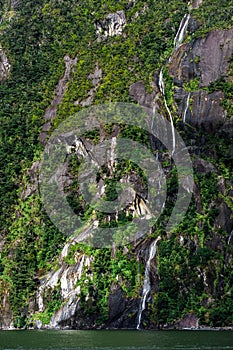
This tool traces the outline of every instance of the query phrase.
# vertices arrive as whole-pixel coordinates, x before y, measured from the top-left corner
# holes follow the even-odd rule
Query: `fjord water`
[[[61,350],[69,350],[74,349],[79,350],[83,349],[98,350],[162,350],[168,349],[177,350],[187,349],[188,350],[201,349],[216,350],[233,349],[233,331],[127,331],[68,331],[64,330],[62,331],[0,331],[0,349],[9,350],[13,349],[26,350]]]

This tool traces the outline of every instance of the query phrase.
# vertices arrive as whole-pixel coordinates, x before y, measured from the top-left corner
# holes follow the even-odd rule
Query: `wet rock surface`
[[[214,30],[210,32],[203,38],[195,39],[188,44],[183,45],[174,53],[169,69],[169,73],[178,81],[187,82],[195,78],[198,78],[200,82],[200,87],[206,86],[226,75],[229,68],[229,60],[231,57],[233,50],[233,28],[228,30]]]
[[[199,129],[202,128],[207,131],[213,133],[221,130],[232,135],[232,119],[227,118],[226,113],[223,107],[222,102],[225,98],[223,91],[217,91],[210,93],[206,87],[220,79],[228,79],[229,62],[233,52],[233,29],[227,30],[214,30],[208,33],[205,37],[201,38],[195,39],[188,44],[183,44],[175,51],[169,64],[169,73],[173,76],[175,88],[174,91],[174,98],[177,104],[178,115],[187,123]],[[187,91],[185,84],[195,84],[196,90]]]

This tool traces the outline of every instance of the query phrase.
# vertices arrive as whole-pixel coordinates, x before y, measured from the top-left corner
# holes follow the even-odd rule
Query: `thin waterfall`
[[[141,305],[140,305],[138,317],[137,329],[140,329],[142,314],[145,309],[147,296],[151,289],[150,281],[151,261],[155,256],[156,254],[157,248],[157,244],[158,242],[161,238],[159,235],[154,242],[151,245],[149,249],[149,256],[146,264],[144,281],[143,288]]]
[[[180,46],[183,41],[188,25],[190,18],[190,14],[185,14],[183,18],[182,19],[175,37],[174,42],[174,50],[168,60],[168,63],[171,62],[172,57],[177,48]],[[166,109],[170,119],[172,130],[173,145],[172,148],[172,155],[174,154],[176,145],[175,134],[175,130],[173,120],[170,109],[168,107],[165,95],[165,89],[163,79],[163,72],[161,67],[159,77],[159,87],[160,91],[163,96]],[[184,115],[184,121],[186,116],[186,115],[190,98],[190,94],[189,93],[186,103],[186,107]]]
[[[189,108],[190,96],[191,95],[189,91],[186,102],[186,104],[183,116],[183,121],[185,124],[186,120],[186,116],[188,108]]]
[[[175,132],[175,130],[173,120],[170,109],[169,108],[167,104],[166,98],[165,95],[165,91],[163,77],[163,73],[162,68],[161,68],[159,76],[159,88],[161,93],[163,97],[165,106],[170,119],[172,131],[172,141],[173,139],[172,146],[172,155],[174,154],[176,145]]]
[[[143,286],[142,298],[141,303],[139,309],[137,327],[135,328],[140,329],[142,314],[145,309],[146,305],[146,300],[149,293],[151,289],[150,281],[151,261],[155,257],[157,249],[157,242],[162,239],[159,235],[151,245],[149,249],[149,256],[146,265],[145,270],[145,274]],[[163,97],[165,106],[170,119],[172,131],[172,155],[174,154],[176,146],[175,131],[172,115],[167,103],[165,95],[165,88],[163,78],[163,68],[161,68],[159,75],[159,90]],[[180,46],[183,41],[188,25],[190,18],[190,14],[185,14],[181,22],[178,30],[175,37],[174,42],[174,51]],[[189,105],[190,98],[190,94],[189,92],[186,102],[186,107],[184,113],[183,119],[185,123],[186,116]],[[151,126],[151,131],[153,128],[153,120],[155,109],[153,106],[153,114]],[[158,161],[158,152],[156,152],[156,158]],[[172,54],[168,61],[169,63],[172,58]]]
[[[153,106],[152,113],[151,128],[151,133],[153,134],[154,121],[155,115],[155,109],[156,111],[155,106]]]
[[[232,230],[228,238],[227,244],[229,245],[233,236],[233,230]]]
[[[174,42],[174,47],[177,48],[180,46],[183,41],[185,33],[186,33],[186,29],[187,29],[190,18],[190,14],[185,14],[181,22],[178,30],[175,37]]]

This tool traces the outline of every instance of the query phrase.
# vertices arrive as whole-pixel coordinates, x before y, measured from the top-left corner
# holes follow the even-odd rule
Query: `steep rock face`
[[[74,257],[74,264],[71,266],[67,265],[66,258],[72,245],[76,243],[75,238],[65,245],[61,254],[59,257],[60,262],[58,266],[47,275],[41,278],[40,282],[40,286],[38,290],[36,299],[37,301],[37,309],[39,313],[45,312],[48,305],[49,296],[56,289],[59,296],[59,299],[62,304],[53,315],[49,323],[46,327],[49,328],[73,327],[75,316],[79,307],[80,296],[80,286],[77,286],[77,282],[81,279],[82,274],[84,270],[89,269],[92,259],[82,254],[76,253]],[[42,323],[39,319],[35,321],[35,325],[38,329],[42,327]]]
[[[145,85],[143,81],[141,81],[136,83],[135,83],[130,86],[129,94],[133,97],[134,100],[138,102],[141,106],[148,108],[152,108],[153,105],[156,98],[156,94],[154,91],[151,93],[147,93],[146,90]]]
[[[191,93],[186,92],[183,88],[176,88],[174,97],[177,102],[178,106],[178,114],[182,117],[184,122],[197,127],[211,132],[215,131],[217,127],[221,126],[225,123],[226,119],[226,113],[223,108],[221,104],[224,97],[224,93],[222,91],[218,91],[213,93],[207,93],[209,92],[199,90]]]
[[[50,107],[45,111],[44,118],[45,122],[43,126],[42,131],[40,134],[40,140],[42,144],[46,143],[47,136],[47,132],[49,131],[51,127],[51,123],[56,116],[57,108],[58,105],[62,102],[66,89],[67,83],[71,78],[74,68],[77,63],[77,58],[73,59],[66,55],[64,58],[65,67],[65,71],[64,75],[59,81],[56,87],[55,92],[55,96],[51,103]]]
[[[147,328],[164,328],[168,325],[177,328],[195,328],[203,322],[209,322],[209,311],[214,310],[211,322],[215,322],[214,316],[222,310],[221,302],[231,296],[226,284],[233,279],[223,280],[231,266],[232,257],[233,231],[232,200],[233,196],[229,173],[224,180],[218,167],[201,158],[210,156],[214,161],[214,149],[205,154],[206,140],[211,134],[216,135],[220,129],[228,134],[233,128],[233,122],[229,119],[223,106],[224,92],[219,89],[213,92],[208,91],[210,84],[222,78],[230,82],[229,63],[232,52],[232,30],[213,30],[201,38],[194,39],[189,44],[182,44],[186,38],[186,33],[193,34],[200,26],[198,20],[186,13],[181,22],[179,40],[174,40],[175,47],[169,61],[164,62],[164,92],[161,88],[161,71],[157,66],[156,81],[149,82],[152,90],[147,92],[147,85],[138,71],[144,59],[151,51],[154,60],[147,62],[149,69],[153,69],[156,62],[154,48],[149,45],[155,40],[153,36],[147,35],[151,30],[151,23],[138,31],[139,36],[134,47],[146,45],[146,52],[137,52],[138,57],[131,52],[135,65],[113,71],[114,74],[124,75],[127,70],[136,72],[134,78],[130,78],[130,88],[124,93],[145,108],[150,116],[158,112],[163,122],[168,116],[169,107],[172,117],[177,113],[178,121],[181,131],[188,130],[187,134],[189,149],[193,156],[193,169],[199,177],[194,186],[191,213],[183,226],[175,234],[163,231],[157,255],[150,260],[150,248],[155,240],[156,232],[150,237],[141,238],[139,232],[135,232],[134,243],[131,247],[125,246],[121,250],[113,244],[110,255],[100,255],[99,262],[97,252],[93,250],[87,254],[77,244],[84,239],[91,237],[94,230],[100,222],[97,216],[91,218],[91,226],[85,227],[77,239],[73,237],[65,245],[60,255],[52,262],[53,268],[44,275],[44,270],[37,272],[40,277],[35,300],[30,301],[28,307],[31,323],[34,327],[87,329],[94,328],[136,328],[138,324],[138,315],[143,299],[144,266],[147,266],[146,281],[149,291],[146,297],[140,326]],[[95,97],[98,87],[102,88],[98,102],[106,97],[114,100],[115,95],[108,96],[108,89],[113,75],[109,75],[107,66],[96,53],[87,75],[88,88],[84,96],[75,101],[75,93],[69,100],[77,107],[86,107],[96,103]],[[44,123],[40,137],[41,144],[45,144],[60,105],[69,98],[67,86],[77,65],[78,58],[72,59],[72,54],[63,54],[65,65],[64,73],[55,88],[54,97],[44,114]],[[116,46],[118,52],[117,41],[123,43],[124,37],[115,39],[114,45],[108,38],[122,34],[126,24],[125,10],[105,15],[95,23],[98,44]],[[134,170],[119,180],[133,185],[133,190],[124,193],[129,205],[126,209],[128,215],[137,216],[146,212],[146,186]],[[72,154],[84,159],[89,153],[92,163],[102,164],[101,148],[98,154],[93,154],[94,147],[91,140],[75,139],[72,145],[67,142],[67,158]],[[169,155],[153,137],[149,140],[157,162],[163,163],[170,188],[175,192],[176,183],[169,175],[172,161]],[[26,185],[22,185],[21,198],[28,212],[27,198],[38,192],[38,170],[41,162],[37,161],[26,173],[30,179]],[[9,299],[8,286],[0,285],[3,297],[0,323],[4,329],[12,327],[13,316]],[[111,175],[115,172],[114,163],[116,138],[120,132],[119,127],[109,132],[108,137],[112,138],[109,161],[105,172]],[[70,173],[63,175],[67,167],[67,163],[55,174],[59,189],[63,190],[64,186],[72,184],[72,177]],[[132,16],[130,23],[143,22],[140,16],[150,13],[150,6],[146,4]],[[98,183],[97,198],[106,192],[105,173]],[[164,31],[175,34],[170,18],[166,18]],[[117,221],[122,212],[115,215],[108,214],[104,223],[107,226],[111,219]],[[165,69],[168,65],[168,75],[173,76],[172,89],[168,89],[166,84],[169,78]],[[196,10],[202,4],[202,0],[195,0],[189,7]],[[170,206],[174,205],[176,194],[172,193],[168,199]],[[89,179],[91,175],[90,169],[86,169],[82,179]],[[102,127],[98,136],[102,140],[107,133]],[[76,199],[80,199],[79,188],[75,188]],[[61,135],[61,141],[68,139],[70,135]],[[171,91],[174,86],[174,99],[171,103]],[[137,269],[131,261],[133,256],[137,262]],[[133,0],[127,7],[131,8],[137,3]],[[188,179],[186,185],[187,189],[193,187]],[[107,275],[109,268],[115,277]],[[202,138],[197,135],[199,130],[203,133]],[[137,285],[132,293],[131,284]],[[114,89],[118,89],[121,84],[115,84]],[[164,44],[162,39],[156,48]],[[229,315],[222,315],[222,320],[226,319]],[[25,221],[21,221],[20,232]],[[19,1],[12,1],[14,7]],[[15,214],[21,219],[21,212]],[[44,234],[43,226],[39,234]]]
[[[221,104],[225,94],[221,91],[210,93],[202,89],[223,76],[227,76],[229,65],[229,59],[232,53],[232,30],[226,31],[217,30],[210,33],[204,38],[195,40],[188,45],[184,44],[177,48],[169,65],[169,73],[174,77],[175,92],[174,96],[178,109],[178,113],[182,118],[184,122],[200,129],[215,133],[219,125],[225,125],[226,119],[226,113]],[[39,310],[44,312],[45,308],[42,295],[50,288],[54,289],[60,284],[59,288],[63,305],[53,315],[47,327],[54,328],[68,327],[81,329],[98,328],[97,317],[94,313],[86,316],[80,303],[80,287],[74,287],[84,271],[82,266],[86,266],[92,271],[91,259],[75,257],[75,264],[68,267],[65,261],[72,243],[68,242],[65,246],[61,255],[62,261],[58,270],[50,274],[46,279],[42,279],[38,300]],[[108,317],[101,327],[114,328],[136,328],[138,320],[138,313],[140,302],[139,298],[128,298],[121,287],[121,283],[113,283],[109,291],[108,300]],[[218,275],[222,268],[215,259],[216,266],[206,262],[206,266],[196,267],[194,273],[198,282],[202,287],[207,296],[202,302],[207,308],[214,301],[208,296],[221,292],[224,288],[224,283]],[[155,86],[153,92],[147,93],[144,82],[140,81],[131,85],[129,93],[132,98],[149,111],[161,111],[162,102],[159,90]],[[233,220],[231,208],[222,200],[217,201],[215,207],[216,213],[212,228],[226,231],[229,244],[231,244],[231,234],[233,227]],[[151,262],[149,277],[151,287],[147,302],[152,302],[159,292],[160,278],[157,269],[156,259]],[[186,249],[194,249],[197,255],[203,248],[203,243],[197,234],[189,238],[185,233],[179,237],[180,246]],[[194,313],[189,313],[169,325],[174,328],[197,328],[199,324],[199,317]],[[217,173],[217,169],[210,163],[200,158],[196,157],[193,164],[195,171],[205,176]],[[206,244],[206,249],[221,250],[222,254],[226,254],[225,249],[226,238],[215,233],[211,233],[211,237]],[[145,265],[148,257],[149,241],[145,239],[136,249],[138,258]],[[194,189],[194,198],[199,215],[204,215],[205,210],[203,205],[201,190],[196,183]],[[150,320],[150,310],[147,306],[143,314],[143,319],[148,328],[157,328],[159,323]],[[96,66],[95,72],[90,74],[88,78],[92,80],[94,88],[98,85],[102,75],[101,70]],[[196,91],[185,91],[185,84],[196,78],[200,80]],[[220,178],[219,185],[223,196],[227,195],[226,183]],[[211,47],[217,55],[208,65],[208,53]],[[88,295],[86,301],[91,305],[96,300]],[[88,105],[92,98],[92,92],[88,101],[84,101],[84,105]],[[225,258],[225,265],[229,260],[231,255],[227,254]],[[199,227],[203,224],[200,220]],[[38,327],[42,326],[39,322]]]
[[[174,97],[178,106],[178,112],[185,122],[199,128],[201,127],[209,132],[213,132],[221,126],[225,130],[232,133],[232,121],[226,118],[226,112],[223,108],[222,103],[225,94],[221,91],[217,91],[212,93],[201,89],[208,86],[212,83],[224,78],[228,79],[229,62],[233,52],[233,29],[228,30],[214,30],[207,34],[204,38],[196,39],[188,44],[184,44],[175,52],[169,65],[169,72],[174,78],[175,90]],[[192,86],[193,81],[197,82],[189,93],[187,90],[186,84]]]
[[[199,86],[204,87],[226,75],[229,67],[229,60],[231,57],[233,50],[233,28],[228,30],[214,30],[210,32],[203,38],[199,38],[179,48],[175,53],[169,66],[169,72],[174,78],[176,82],[187,82],[195,78],[198,78],[200,83]]]

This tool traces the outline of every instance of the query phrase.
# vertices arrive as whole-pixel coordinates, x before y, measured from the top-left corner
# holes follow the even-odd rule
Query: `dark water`
[[[218,350],[233,349],[233,331],[159,331],[161,332],[153,331],[2,331],[0,334],[0,349],[3,350],[17,349],[22,350],[27,349],[40,350],[45,349],[56,350],[60,349],[65,350],[76,349],[105,350],[163,350],[167,349],[178,350],[189,349],[187,350],[195,349]]]

